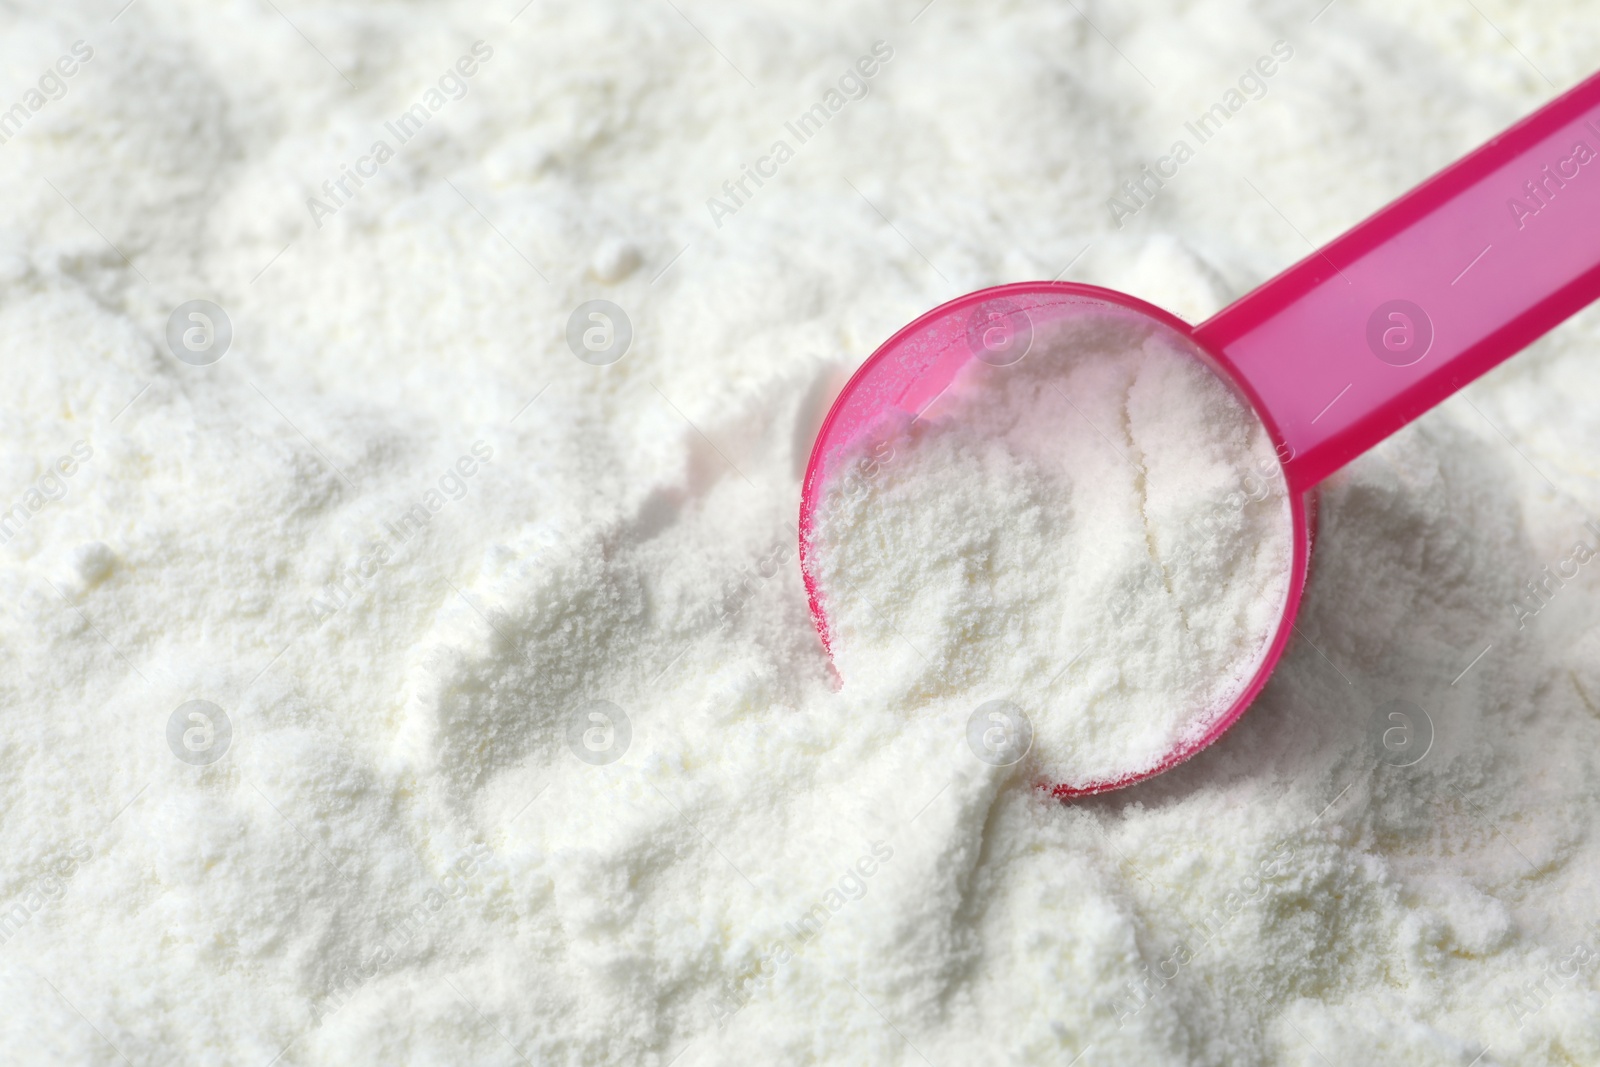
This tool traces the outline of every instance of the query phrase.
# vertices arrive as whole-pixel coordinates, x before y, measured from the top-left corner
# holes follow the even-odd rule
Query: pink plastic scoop
[[[1057,319],[1090,314],[1136,317],[1179,336],[1250,404],[1275,443],[1290,496],[1294,543],[1287,599],[1263,661],[1207,734],[1172,751],[1157,767],[1102,781],[1056,784],[1052,792],[1064,797],[1118,789],[1176,766],[1221,736],[1242,714],[1266,682],[1288,643],[1304,588],[1312,543],[1317,485],[1332,473],[1537,339],[1600,296],[1600,79],[1596,74],[1197,327],[1135,297],[1090,285],[1042,282],[1005,285],[962,296],[925,314],[892,336],[861,366],[832,406],[817,437],[805,477],[800,514],[799,550],[812,613],[825,648],[831,649],[829,625],[811,564],[814,515],[829,480],[857,457],[865,435],[896,409],[914,417],[934,402],[971,358],[1002,366],[1023,357],[1035,329]]]

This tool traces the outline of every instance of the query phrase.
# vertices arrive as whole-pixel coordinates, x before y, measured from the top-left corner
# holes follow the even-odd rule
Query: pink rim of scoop
[[[813,619],[831,658],[831,634],[811,564],[813,523],[825,483],[883,417],[898,409],[911,418],[926,409],[979,351],[995,352],[1041,321],[1083,313],[1137,317],[1178,334],[1251,405],[1277,447],[1290,497],[1294,542],[1288,593],[1279,622],[1256,671],[1202,738],[1180,745],[1155,767],[1104,781],[1054,784],[1050,791],[1063,798],[1125,787],[1170,769],[1209,745],[1238,720],[1270,677],[1292,634],[1309,567],[1318,484],[1353,459],[1437,405],[1600,297],[1600,76],[1596,74],[1195,328],[1145,301],[1111,290],[1073,283],[1021,283],[982,290],[943,304],[897,332],[861,366],[835,401],[819,431],[804,478],[799,525],[799,553]]]

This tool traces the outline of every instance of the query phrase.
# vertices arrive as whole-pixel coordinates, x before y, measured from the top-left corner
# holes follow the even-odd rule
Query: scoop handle
[[[1594,75],[1194,329],[1195,336],[1243,379],[1280,437],[1290,487],[1305,491],[1600,297],[1600,74]]]

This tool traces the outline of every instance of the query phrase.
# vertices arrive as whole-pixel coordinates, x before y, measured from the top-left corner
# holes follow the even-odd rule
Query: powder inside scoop
[[[817,511],[809,563],[822,595],[834,658],[846,685],[871,687],[882,699],[912,708],[943,699],[1004,700],[1021,709],[1033,726],[1032,756],[1043,779],[1079,787],[1149,770],[1180,746],[1202,738],[1259,668],[1287,595],[1293,539],[1288,499],[1269,437],[1250,409],[1173,334],[1119,318],[1089,317],[1042,329],[1027,357],[1005,368],[972,361],[930,409],[877,426],[831,476]]]

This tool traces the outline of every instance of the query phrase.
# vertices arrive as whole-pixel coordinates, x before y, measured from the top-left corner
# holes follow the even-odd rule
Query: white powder
[[[1600,41],[1589,2],[1329,6],[1176,0],[1072,5],[902,5],[643,3],[231,4],[10,4],[0,36],[0,105],[13,106],[81,39],[95,53],[0,151],[0,504],[28,511],[0,560],[0,1062],[104,1065],[759,1064],[1563,1065],[1600,1063],[1594,888],[1600,873],[1600,568],[1584,564],[1519,628],[1515,599],[1570,557],[1600,511],[1600,322],[1587,313],[1330,482],[1299,631],[1273,680],[1235,729],[1192,761],[1134,789],[1063,805],[967,748],[967,696],[905,706],[833,684],[809,618],[794,546],[800,478],[820,418],[845,375],[899,326],[961,291],[1059,275],[1125,289],[1198,321],[1548,98],[1553,91],[1496,29],[1562,87],[1588,73]],[[1121,230],[1105,201],[1285,36],[1295,57]],[[482,39],[494,57],[319,230],[305,204]],[[235,339],[215,365],[181,363],[165,343],[171,311],[194,298],[225,307]],[[626,309],[632,347],[609,367],[580,361],[565,342],[573,309],[600,298]],[[1431,716],[1432,744],[1409,769],[1378,758],[1372,719],[1402,699]],[[804,145],[786,131],[880,40],[894,57]],[[796,154],[718,229],[705,202],[787,135]],[[208,765],[222,732],[173,713],[199,699],[228,716],[229,747]],[[319,622],[310,603],[343,581],[350,601]],[[429,515],[403,542],[386,530],[417,505]],[[491,458],[449,481],[480,440]]]
[[[909,424],[867,435],[826,490],[817,514],[814,569],[829,617],[832,651],[845,682],[905,708],[958,696],[978,703],[1001,698],[1022,709],[1031,724],[1036,772],[1048,783],[1083,788],[1145,772],[1203,738],[1253,677],[1279,621],[1288,588],[1292,535],[1286,491],[1267,433],[1242,401],[1168,330],[1093,313],[1042,331],[1023,361],[998,368],[973,359],[934,406]]]

